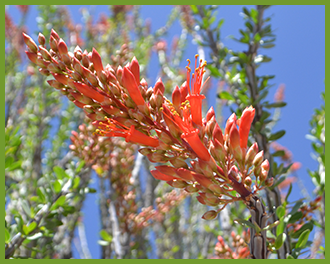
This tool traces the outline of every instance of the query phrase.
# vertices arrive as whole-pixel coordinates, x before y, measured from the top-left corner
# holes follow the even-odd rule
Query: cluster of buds
[[[131,213],[126,216],[131,222],[133,232],[135,233],[155,222],[160,222],[164,221],[166,213],[167,213],[173,208],[177,207],[181,202],[181,201],[185,199],[188,193],[182,191],[178,192],[174,190],[170,192],[165,194],[164,196],[156,198],[156,207],[155,209],[151,206],[142,209],[140,213]]]
[[[160,78],[153,87],[149,87],[145,79],[141,79],[139,63],[135,57],[123,67],[119,66],[115,69],[109,64],[104,67],[100,55],[94,48],[92,52],[83,51],[77,46],[72,54],[68,49],[64,41],[52,30],[49,42],[51,48],[49,52],[45,47],[45,38],[39,33],[39,46],[27,35],[23,34],[28,49],[26,53],[30,60],[38,65],[42,74],[51,75],[56,79],[47,81],[50,85],[59,90],[78,106],[83,109],[87,117],[91,119],[98,135],[106,137],[122,137],[127,142],[135,143],[144,147],[139,151],[152,162],[164,164],[155,168],[151,173],[157,179],[165,181],[173,187],[183,189],[190,193],[199,193],[197,200],[203,204],[220,207],[215,211],[209,211],[202,218],[207,219],[213,219],[228,203],[239,200],[247,200],[256,192],[272,184],[272,179],[268,178],[269,162],[263,158],[263,151],[259,151],[256,142],[249,149],[247,146],[249,133],[255,110],[251,107],[246,108],[239,119],[233,114],[229,117],[223,134],[217,122],[213,108],[208,111],[205,118],[202,117],[202,102],[205,96],[201,94],[204,84],[203,80],[206,62],[198,61],[197,54],[193,74],[188,59],[187,74],[187,79],[180,87],[176,86],[172,94],[172,101],[168,100],[164,95],[165,86]],[[251,180],[254,174],[255,180]]]
[[[76,156],[85,161],[86,164],[94,169],[99,176],[106,177],[108,171],[111,171],[110,179],[113,189],[116,193],[117,201],[120,205],[120,209],[117,213],[122,230],[129,228],[130,233],[134,234],[139,232],[144,228],[155,222],[163,221],[165,214],[172,208],[177,206],[188,194],[182,191],[178,193],[174,190],[156,199],[156,208],[151,207],[142,208],[140,213],[135,202],[136,198],[135,190],[133,187],[133,182],[131,181],[132,171],[134,164],[134,154],[136,150],[136,145],[128,143],[117,137],[101,137],[94,133],[95,129],[92,125],[87,126],[83,124],[78,127],[78,132],[72,130],[71,143],[70,148]]]
[[[231,237],[232,241],[231,243],[231,247],[227,244],[225,242],[222,236],[218,236],[218,241],[215,247],[215,252],[216,256],[212,258],[223,259],[245,259],[249,257],[250,253],[248,245],[250,238],[248,232],[244,231],[242,235],[243,236],[237,235],[233,230],[231,233]]]
[[[135,146],[117,138],[101,137],[93,133],[95,130],[95,126],[82,124],[78,128],[78,132],[72,130],[70,140],[71,138],[71,144],[69,147],[76,156],[85,161],[87,165],[92,167],[99,176],[104,176],[104,173],[110,169],[110,167],[117,167],[118,159],[116,158],[118,155],[118,151],[122,152],[125,157],[126,164],[120,164],[121,168],[130,167],[134,161],[134,156]]]

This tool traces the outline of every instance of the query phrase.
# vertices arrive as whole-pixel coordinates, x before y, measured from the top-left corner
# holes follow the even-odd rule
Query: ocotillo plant
[[[82,109],[95,127],[95,134],[105,137],[123,137],[127,141],[144,147],[138,151],[152,162],[165,163],[150,172],[155,178],[166,182],[173,187],[183,189],[190,193],[198,193],[197,199],[201,203],[216,208],[205,213],[202,218],[211,220],[230,203],[242,200],[250,211],[250,250],[251,258],[267,258],[266,234],[268,215],[265,208],[258,195],[259,191],[272,185],[273,179],[267,177],[270,163],[263,156],[263,151],[259,151],[257,142],[248,147],[248,139],[251,125],[256,111],[252,106],[246,108],[239,119],[234,113],[228,119],[223,133],[216,120],[213,108],[208,111],[205,117],[202,116],[202,101],[205,97],[201,92],[206,81],[203,79],[206,63],[196,56],[193,74],[188,60],[186,80],[180,87],[176,86],[172,93],[172,100],[167,99],[164,94],[165,86],[160,78],[153,87],[149,87],[145,79],[141,79],[139,63],[135,57],[128,64],[115,67],[103,65],[101,57],[95,48],[90,53],[77,46],[72,54],[66,44],[53,29],[49,41],[50,49],[46,49],[46,38],[40,33],[38,38],[39,46],[28,35],[23,34],[27,49],[26,53],[29,59],[40,67],[38,72],[47,76],[52,75],[55,79],[47,81],[50,85],[68,97],[74,104]]]

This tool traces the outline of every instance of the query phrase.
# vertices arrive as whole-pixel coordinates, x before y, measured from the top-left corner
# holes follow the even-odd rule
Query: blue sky
[[[311,194],[313,186],[306,169],[317,170],[317,164],[311,157],[312,150],[310,141],[304,137],[310,131],[309,122],[315,108],[319,108],[322,103],[320,95],[325,88],[324,82],[325,76],[325,7],[320,5],[282,6],[278,5],[267,9],[264,15],[272,17],[271,23],[276,35],[276,46],[271,49],[263,50],[265,55],[272,57],[272,61],[262,66],[257,70],[259,74],[277,75],[272,81],[274,85],[269,96],[271,101],[277,87],[281,84],[285,84],[285,101],[288,105],[282,109],[281,119],[275,127],[274,131],[285,129],[287,134],[279,142],[291,151],[295,161],[302,162],[302,168],[296,173]],[[241,50],[246,48],[228,37],[230,35],[239,36],[239,29],[244,27],[244,20],[240,14],[242,6],[219,6],[218,17],[225,19],[222,29],[222,41],[228,47],[234,50]],[[100,251],[97,243],[98,237],[98,219],[94,219],[98,213],[96,195],[90,193],[84,208],[85,219],[88,242],[93,258],[100,258]],[[163,26],[169,14],[171,6],[142,6],[142,17],[151,19],[153,30]],[[27,24],[30,33],[36,33],[36,9],[33,5],[27,19]],[[82,23],[82,17],[79,10],[82,6],[68,6],[73,19],[76,23]],[[184,57],[192,60],[197,52],[196,46],[190,41]],[[94,8],[95,16],[102,12],[109,14],[109,7],[99,6],[83,6],[90,9]],[[169,40],[180,33],[179,25],[175,24],[168,36]],[[149,75],[151,82],[156,81],[157,70],[150,66]],[[296,185],[291,196],[297,199],[303,197]],[[18,12],[15,6],[10,6],[8,10],[14,19]],[[158,65],[155,54],[152,59],[151,65]],[[95,188],[98,183],[94,182]]]

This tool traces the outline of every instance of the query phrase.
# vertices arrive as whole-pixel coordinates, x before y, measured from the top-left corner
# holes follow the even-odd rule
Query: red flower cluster
[[[190,193],[198,192],[197,200],[203,204],[214,206],[220,205],[219,210],[207,212],[202,218],[211,219],[230,202],[241,199],[245,199],[253,193],[272,184],[272,179],[267,179],[269,164],[267,160],[263,161],[263,151],[258,152],[258,147],[255,142],[249,149],[247,146],[250,127],[254,117],[254,107],[245,108],[239,120],[234,113],[227,121],[224,134],[217,123],[213,107],[208,111],[206,117],[202,119],[202,100],[206,97],[202,93],[204,70],[206,64],[196,58],[194,72],[191,77],[191,69],[187,65],[187,81],[180,86],[175,87],[172,94],[172,102],[164,96],[165,87],[160,78],[150,89],[145,79],[140,79],[140,69],[138,61],[134,58],[124,67],[119,66],[115,68],[108,64],[104,67],[101,57],[95,49],[91,52],[83,51],[77,46],[72,53],[56,32],[52,30],[49,42],[50,50],[46,49],[44,37],[39,33],[39,46],[27,35],[23,34],[28,49],[26,53],[30,60],[40,67],[39,72],[45,75],[53,75],[55,79],[48,81],[50,85],[59,90],[85,112],[97,128],[96,133],[110,137],[116,136],[123,137],[126,141],[146,146],[139,151],[152,162],[165,163],[151,172],[155,178],[166,181],[173,187],[182,188]],[[252,174],[256,179],[252,187]]]

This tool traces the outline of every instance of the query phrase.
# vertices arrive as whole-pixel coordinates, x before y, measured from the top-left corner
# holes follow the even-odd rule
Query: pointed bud
[[[137,83],[134,76],[127,66],[125,66],[123,70],[122,81],[123,85],[127,90],[131,98],[135,103],[137,106],[144,105],[145,103],[144,99],[142,96]]]
[[[259,150],[258,151],[258,146],[256,141],[248,150],[246,154],[245,161],[245,163],[248,169],[252,164],[254,159]]]
[[[213,106],[208,110],[208,111],[206,115],[206,121],[209,122],[207,121],[211,120],[211,118],[215,117],[215,112]]]
[[[83,83],[75,82],[73,82],[74,85],[77,90],[86,96],[91,98],[100,103],[104,101],[104,96],[97,91],[97,90],[90,86]]]
[[[94,66],[95,71],[98,72],[103,70],[103,66],[101,58],[99,54],[95,48],[93,48],[92,53],[92,58],[91,60]]]
[[[172,93],[172,102],[174,106],[177,110],[180,109],[181,101],[181,97],[180,90],[178,86],[176,86]]]
[[[158,90],[162,96],[163,95],[165,90],[165,87],[160,77],[155,84],[154,89],[154,93],[157,93]]]
[[[188,186],[188,184],[184,181],[175,179],[167,182],[170,186],[171,186],[175,188],[184,188]]]
[[[56,89],[58,89],[58,90],[63,88],[64,86],[63,84],[55,80],[49,80],[47,81],[49,85]]]
[[[187,186],[184,190],[189,193],[196,193],[198,190],[198,188],[194,185],[191,184]]]
[[[215,139],[219,141],[219,144],[220,142],[223,146],[224,143],[223,134],[221,129],[218,124],[217,122],[216,124],[213,131],[212,135],[213,139]]]
[[[235,125],[236,127],[236,122],[237,118],[235,113],[233,113],[228,119],[226,123],[225,131],[225,135],[229,134],[230,131],[232,126]]]
[[[60,39],[58,43],[57,42],[57,47],[60,54],[66,54],[68,53],[68,49],[66,43],[62,40],[64,39]]]
[[[270,168],[270,165],[268,160],[266,159],[262,162],[261,167],[262,169],[268,172]]]
[[[166,181],[170,181],[173,180],[173,177],[162,173],[157,170],[151,170],[150,172],[155,179]]]
[[[68,77],[66,76],[67,75],[54,73],[52,74],[53,76],[56,80],[64,85],[67,85],[68,83]]]
[[[59,35],[57,33],[54,29],[51,29],[51,38],[52,36],[55,40],[59,41],[60,39]]]
[[[252,162],[255,167],[260,167],[261,163],[262,163],[264,158],[264,154],[263,150],[258,153],[257,154],[253,160],[253,162]]]
[[[32,53],[32,52],[25,51],[26,54],[29,60],[35,64],[36,64],[37,60],[37,56],[38,57],[36,53]]]
[[[44,47],[40,46],[39,47],[39,51],[43,58],[48,61],[51,61],[51,56],[49,52]]]
[[[45,46],[46,39],[45,41],[45,36],[41,33],[39,33],[38,36],[38,40],[39,44],[43,46],[44,44]]]
[[[140,67],[138,61],[135,56],[134,56],[129,66],[130,70],[134,76],[137,84],[140,84]]]
[[[274,181],[274,179],[272,176],[271,178],[267,178],[265,181],[265,185],[268,187],[272,186]]]
[[[240,141],[240,145],[242,149],[246,149],[247,147],[248,138],[251,125],[254,118],[255,113],[255,109],[251,106],[244,110],[240,119],[239,126]]]
[[[58,50],[57,45],[57,41],[54,37],[50,36],[49,44],[50,44],[51,49],[55,52],[59,51]]]
[[[21,34],[23,34],[23,38],[25,43],[32,53],[36,53],[38,52],[38,48],[36,44],[32,39],[31,37],[24,33]]]
[[[204,214],[202,217],[203,219],[208,220],[212,220],[216,218],[218,214],[215,210],[211,210],[209,211],[208,211],[205,213]]]

